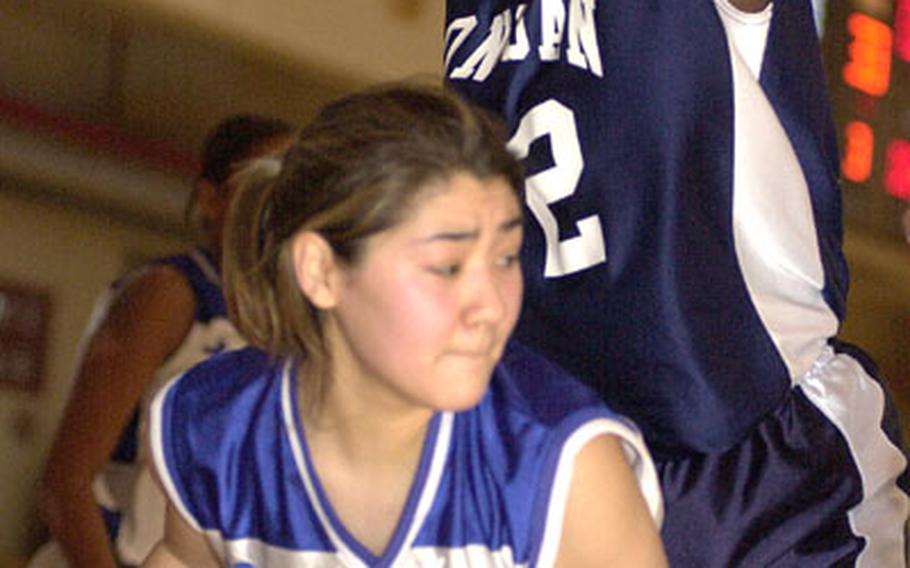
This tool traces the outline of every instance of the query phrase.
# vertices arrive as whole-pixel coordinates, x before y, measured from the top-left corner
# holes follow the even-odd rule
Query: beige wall
[[[93,0],[90,4],[112,7],[138,18],[162,18],[176,27],[192,28],[197,33],[210,34],[219,39],[294,62],[314,65],[337,76],[358,78],[362,83],[393,80],[416,73],[440,73],[445,2],[438,0],[334,0],[330,2],[307,0],[234,0],[227,2],[220,0]]]
[[[127,263],[139,256],[152,256],[179,249],[184,245],[179,238],[94,214],[84,209],[54,203],[48,199],[23,198],[17,190],[23,189],[20,182],[3,179],[0,192],[0,279],[34,286],[48,290],[52,301],[43,388],[36,394],[0,389],[0,500],[0,566],[4,556],[23,556],[30,550],[41,527],[34,514],[35,485],[46,452],[68,393],[75,355],[81,332],[97,296]]]

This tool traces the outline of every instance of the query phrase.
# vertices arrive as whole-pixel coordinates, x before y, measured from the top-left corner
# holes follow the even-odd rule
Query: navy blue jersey
[[[528,210],[523,258],[527,297],[516,336],[596,388],[615,409],[636,419],[654,450],[664,455],[723,450],[743,439],[756,422],[783,401],[795,378],[806,373],[843,316],[847,278],[842,252],[836,140],[829,114],[811,7],[807,0],[775,0],[759,74],[749,86],[736,78],[727,34],[714,2],[553,0],[448,0],[445,54],[446,76],[461,93],[504,117],[512,134],[510,146],[526,163]],[[800,330],[775,328],[761,306],[771,303],[744,276],[747,264],[734,228],[734,183],[740,162],[733,149],[740,118],[734,109],[734,85],[760,97],[784,144],[794,157],[786,167],[796,192],[804,193],[806,216],[789,224],[807,244],[818,270],[803,279],[813,306],[788,296],[768,310],[791,311],[790,321],[819,319],[805,338]],[[794,272],[767,255],[771,265],[756,273],[787,277]],[[742,234],[759,241],[763,237],[743,224]],[[751,213],[776,223],[775,214]],[[762,161],[761,147],[747,159]]]
[[[654,516],[660,517],[660,495],[652,464],[636,428],[604,407],[597,396],[548,362],[512,343],[495,369],[488,392],[475,408],[459,413],[440,412],[432,418],[409,496],[385,554],[377,558],[348,532],[325,495],[312,461],[297,407],[297,379],[294,364],[269,361],[264,353],[251,348],[213,357],[160,391],[151,407],[150,435],[155,466],[172,503],[190,525],[200,531],[228,566],[514,566],[551,565],[557,551],[574,456],[592,438],[607,433],[620,437]]]

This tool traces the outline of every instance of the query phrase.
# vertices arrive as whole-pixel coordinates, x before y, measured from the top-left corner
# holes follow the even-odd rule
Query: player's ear
[[[326,240],[316,232],[310,231],[302,231],[293,238],[290,249],[297,283],[303,293],[316,308],[326,310],[335,307],[338,300],[339,274],[339,267],[333,250]]]

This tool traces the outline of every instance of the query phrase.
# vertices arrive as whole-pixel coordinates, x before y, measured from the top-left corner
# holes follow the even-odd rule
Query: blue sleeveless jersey
[[[525,162],[528,177],[527,218],[523,259],[527,295],[517,337],[592,386],[617,410],[634,418],[654,450],[664,455],[716,451],[731,447],[763,416],[782,402],[791,386],[791,376],[754,307],[738,263],[733,234],[733,88],[726,36],[713,1],[583,0],[448,0],[445,55],[446,75],[460,93],[503,116],[512,134],[510,146]],[[823,302],[840,319],[843,315],[848,277],[842,255],[836,138],[830,118],[810,3],[806,0],[776,0],[759,81],[793,147],[808,188],[823,273]]]
[[[181,350],[192,351],[192,355],[183,354],[186,359],[193,359],[192,363],[179,365],[165,380],[184,371],[197,362],[225,349],[228,339],[217,333],[204,333],[208,340],[198,341],[191,341],[200,331],[210,327],[216,322],[227,322],[227,313],[220,285],[220,279],[211,255],[201,249],[195,249],[189,254],[182,254],[151,261],[148,266],[166,265],[178,270],[191,286],[196,302],[196,308],[193,327],[197,334],[189,333],[187,340],[170,359],[176,358]],[[112,456],[113,461],[128,463],[135,461],[139,442],[137,435],[139,420],[138,408],[128,428],[124,431]],[[114,283],[112,287],[114,292],[129,282],[128,277]]]
[[[95,495],[102,509],[118,560],[127,565],[139,565],[162,535],[164,523],[164,497],[149,474],[146,457],[142,456],[140,428],[150,396],[167,381],[201,361],[219,352],[240,347],[244,342],[227,317],[218,271],[211,255],[201,249],[194,249],[187,253],[152,261],[149,266],[167,265],[175,269],[187,280],[192,289],[196,305],[194,321],[183,342],[156,373],[155,382],[146,389],[146,394],[134,412],[131,422],[122,434],[109,463],[94,484]],[[131,277],[125,277],[112,285],[112,293],[128,284]]]
[[[325,495],[313,465],[299,419],[293,365],[273,362],[253,348],[220,355],[197,367],[159,393],[152,406],[150,432],[155,466],[172,503],[190,524],[204,534],[227,566],[521,566],[547,564],[555,557],[574,455],[589,439],[607,432],[621,437],[653,514],[660,517],[660,498],[652,463],[634,426],[607,410],[596,395],[545,361],[513,343],[495,371],[488,392],[476,408],[458,413],[437,413],[431,421],[417,471],[401,517],[385,553],[376,558],[347,532]]]

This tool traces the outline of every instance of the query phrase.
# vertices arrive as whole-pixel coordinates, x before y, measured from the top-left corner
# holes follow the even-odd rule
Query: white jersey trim
[[[366,567],[363,562],[334,529],[315,488],[315,483],[310,474],[303,449],[299,428],[293,410],[294,383],[291,379],[292,364],[289,362],[284,368],[282,380],[282,409],[285,426],[298,472],[303,482],[308,498],[319,521],[337,552],[333,557],[336,562],[340,561],[347,567]],[[426,440],[434,445],[425,483],[423,485],[414,516],[409,522],[408,532],[391,564],[395,565],[407,555],[435,498],[447,458],[454,416],[451,412],[443,412],[440,417],[439,427],[434,440]]]
[[[641,437],[638,433],[620,422],[604,418],[599,418],[585,423],[573,432],[564,443],[559,457],[547,511],[547,516],[540,551],[535,565],[541,567],[549,567],[555,564],[561,539],[567,503],[576,457],[588,442],[599,436],[608,434],[617,436],[623,444],[624,453],[638,481],[639,489],[659,530],[663,519],[663,500],[655,467]]]
[[[309,551],[292,550],[274,546],[257,539],[241,539],[222,541],[220,535],[214,531],[206,531],[205,536],[233,563],[247,563],[253,566],[267,566],[271,568],[339,568],[354,568],[363,564],[358,560],[353,564],[348,556],[343,558],[333,552]],[[396,568],[413,568],[427,566],[444,566],[448,568],[468,568],[481,566],[485,568],[527,568],[528,564],[515,564],[512,548],[506,547],[494,551],[482,545],[473,544],[457,548],[417,547],[401,554],[389,566]]]
[[[197,265],[203,274],[210,283],[220,288],[221,284],[219,275],[217,270],[205,255],[198,249],[194,248],[187,254]]]
[[[807,183],[795,152],[774,110],[754,75],[750,72],[737,49],[730,49],[734,113],[733,223],[735,249],[743,279],[757,313],[787,368],[793,382],[808,371],[838,327],[838,320],[824,299],[825,276],[819,250],[814,216]]]
[[[408,529],[407,535],[391,565],[395,565],[403,558],[410,554],[412,545],[430,510],[436,497],[438,488],[444,472],[450,445],[452,428],[454,420],[454,414],[450,412],[441,413],[438,431],[434,444],[433,453],[425,484],[421,494],[412,520]]]
[[[829,346],[823,352],[810,371],[797,383],[807,397],[841,432],[849,448],[862,480],[863,500],[847,514],[853,532],[867,541],[857,560],[856,568],[867,568],[904,565],[905,534],[904,529],[910,507],[907,496],[896,484],[896,480],[906,467],[907,461],[901,450],[890,441],[881,427],[885,409],[885,396],[880,384],[866,373],[862,366],[847,354],[835,354]]]
[[[314,511],[331,542],[338,552],[335,560],[353,568],[367,567],[354,552],[350,550],[334,529],[318,497],[314,484],[307,467],[293,409],[294,383],[291,379],[292,362],[288,361],[285,366],[282,375],[282,392],[281,401],[284,425],[292,451],[296,466]]]
[[[160,482],[168,496],[171,504],[190,526],[199,532],[203,531],[197,520],[185,504],[170,472],[164,449],[162,421],[164,403],[168,394],[181,376],[177,376],[171,379],[156,395],[150,404],[149,423],[149,436],[150,448],[153,458],[152,462]]]
[[[732,49],[736,49],[743,58],[755,78],[759,77],[767,41],[768,33],[773,12],[773,2],[768,4],[762,11],[751,13],[742,11],[731,4],[729,0],[715,0],[715,5],[724,25]]]

